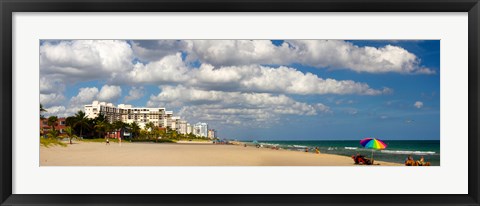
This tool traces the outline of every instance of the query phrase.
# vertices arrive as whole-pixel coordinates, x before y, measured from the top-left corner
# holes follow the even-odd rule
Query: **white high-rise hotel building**
[[[196,123],[193,127],[193,134],[196,135],[204,137],[207,137],[208,135],[208,125],[207,123],[203,123],[199,122],[200,123]]]
[[[105,115],[106,118],[109,122],[120,121],[127,123],[131,123],[136,122],[142,128],[144,128],[146,123],[153,122],[155,126],[164,127],[171,127],[171,120],[168,118],[172,118],[173,112],[171,111],[165,111],[165,108],[145,108],[133,107],[130,105],[121,104],[116,107],[111,103],[107,103],[103,102],[93,101],[93,103],[88,105],[84,106],[85,113],[88,118],[94,118],[101,114]]]
[[[173,111],[166,111],[165,108],[132,107],[132,105],[119,104],[117,108],[111,103],[92,101],[94,103],[83,106],[87,117],[92,119],[96,117],[100,114],[103,114],[109,122],[120,121],[128,124],[135,122],[143,129],[148,122],[152,122],[156,127],[169,128],[176,131],[181,134],[188,134],[192,133],[199,136],[208,137],[208,123],[198,123],[192,126],[187,121],[183,120],[179,117],[173,116]]]

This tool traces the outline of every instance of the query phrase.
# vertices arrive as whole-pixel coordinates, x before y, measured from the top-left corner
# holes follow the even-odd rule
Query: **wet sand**
[[[118,143],[111,143],[107,146],[105,143],[85,142],[78,142],[67,147],[55,146],[47,148],[43,146],[40,147],[40,166],[354,166],[353,161],[350,157],[328,154],[317,154],[294,151],[282,150],[274,150],[266,148],[245,147],[238,145],[220,145],[196,142],[192,143],[187,142],[177,143],[122,143],[121,147]],[[402,166],[402,164],[374,161],[381,166]]]

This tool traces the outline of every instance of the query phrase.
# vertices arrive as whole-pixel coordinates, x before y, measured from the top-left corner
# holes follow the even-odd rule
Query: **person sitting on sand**
[[[354,159],[355,164],[359,164],[359,158],[363,158],[365,156],[363,156],[358,153],[356,155],[352,155],[352,159]]]
[[[416,161],[416,165],[419,166],[430,166],[430,162],[425,162],[425,160],[423,156],[421,156],[420,160]]]
[[[364,157],[366,156],[360,155],[358,152],[357,155],[352,155],[352,159],[354,160],[355,164],[373,165],[373,161],[367,158]]]
[[[357,155],[353,155],[351,156],[355,163],[355,164],[359,164],[359,162],[357,157],[358,153]]]
[[[318,154],[320,153],[319,148],[317,146],[315,149],[315,153]]]
[[[411,155],[409,155],[406,160],[405,163],[406,166],[416,166],[416,163]]]
[[[307,152],[309,152],[308,148],[309,147],[305,148],[305,152],[309,153]]]

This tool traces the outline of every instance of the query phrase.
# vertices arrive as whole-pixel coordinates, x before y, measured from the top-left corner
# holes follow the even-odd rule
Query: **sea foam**
[[[437,153],[433,151],[411,151],[395,150],[381,150],[382,153],[395,154],[405,154],[422,155],[433,155]]]
[[[355,150],[359,148],[357,147],[344,147],[344,149],[351,150]]]

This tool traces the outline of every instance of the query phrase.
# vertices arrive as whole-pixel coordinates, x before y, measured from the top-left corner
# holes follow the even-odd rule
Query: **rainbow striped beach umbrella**
[[[373,162],[373,154],[374,150],[382,150],[386,148],[387,148],[387,144],[386,144],[381,140],[374,138],[365,138],[360,141],[360,143],[363,147],[372,149],[372,164]]]
[[[365,138],[360,141],[360,143],[363,147],[373,149],[382,150],[386,148],[387,146],[383,141],[375,138]]]

